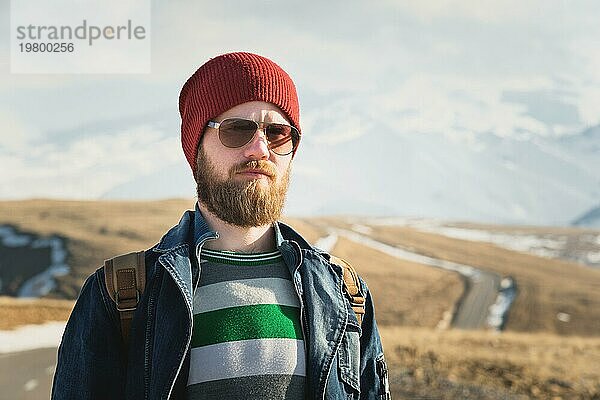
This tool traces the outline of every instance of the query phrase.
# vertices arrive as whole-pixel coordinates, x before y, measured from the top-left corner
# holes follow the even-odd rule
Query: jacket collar
[[[188,245],[193,241],[195,246],[209,238],[218,238],[218,233],[211,230],[201,213],[196,202],[194,211],[188,210],[184,213],[177,225],[173,227],[163,236],[161,240],[152,250],[156,252],[163,253],[171,251],[184,245]],[[286,242],[296,242],[300,249],[311,250],[315,250],[305,239],[292,228],[284,223],[278,221],[273,224],[275,233],[276,247],[279,248]]]
[[[168,252],[187,244],[191,225],[194,218],[194,212],[188,209],[183,215],[177,225],[173,227],[162,237],[160,241],[152,250],[156,252],[163,253]]]
[[[314,250],[314,248],[299,234],[295,230],[289,226],[282,222],[277,221],[274,225],[276,244],[278,248],[286,241],[291,241],[297,243],[301,249]]]
[[[164,235],[159,243],[152,250],[162,253],[168,252],[185,245],[189,245],[193,242],[196,246],[201,242],[209,238],[215,238],[219,235],[209,228],[199,209],[197,202],[194,211],[188,209],[183,215],[177,225],[173,227]]]

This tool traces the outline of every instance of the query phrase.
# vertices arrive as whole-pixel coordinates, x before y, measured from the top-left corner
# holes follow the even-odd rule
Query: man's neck
[[[223,250],[250,253],[265,252],[275,250],[275,232],[272,224],[254,227],[242,227],[230,224],[225,222],[209,211],[202,203],[198,203],[199,208],[210,229],[217,232],[219,236],[219,239],[207,241],[204,247],[213,250]]]

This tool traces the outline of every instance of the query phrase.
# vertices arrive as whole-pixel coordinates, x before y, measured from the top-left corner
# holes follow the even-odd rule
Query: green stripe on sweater
[[[266,259],[263,258],[259,259],[242,259],[236,258],[214,257],[207,255],[201,254],[201,259],[214,263],[220,264],[240,266],[256,266],[267,265],[277,263],[283,261],[283,257],[280,255],[276,256]]]
[[[194,328],[192,340],[192,348],[230,341],[267,338],[285,338],[302,340],[303,338],[300,322],[299,308],[272,304],[255,305],[222,309],[194,315]]]

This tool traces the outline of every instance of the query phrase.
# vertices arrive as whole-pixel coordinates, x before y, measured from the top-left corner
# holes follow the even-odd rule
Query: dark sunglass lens
[[[294,150],[295,146],[294,134],[296,133],[294,128],[290,126],[282,124],[271,124],[266,127],[266,133],[270,149],[277,154],[282,155],[290,154]]]
[[[219,137],[223,145],[227,147],[234,148],[240,147],[245,145],[253,138],[258,126],[254,121],[243,119],[227,119],[220,123],[219,132]]]

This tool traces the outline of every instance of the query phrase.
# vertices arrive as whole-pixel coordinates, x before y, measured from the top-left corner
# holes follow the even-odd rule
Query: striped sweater
[[[201,271],[199,286],[194,295],[193,318],[194,327],[192,337],[190,367],[187,390],[188,399],[281,399],[303,399],[305,387],[305,350],[300,320],[300,305],[290,274],[279,252],[248,254],[215,251],[203,249],[200,257]]]

